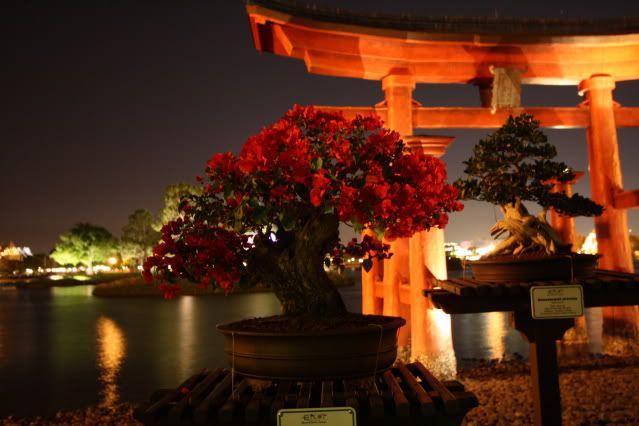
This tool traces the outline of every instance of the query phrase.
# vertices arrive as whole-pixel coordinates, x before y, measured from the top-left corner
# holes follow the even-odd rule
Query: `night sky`
[[[30,246],[34,252],[49,252],[59,235],[79,221],[104,226],[118,236],[131,212],[142,207],[157,213],[162,204],[164,188],[171,183],[193,182],[213,153],[238,150],[245,139],[281,116],[292,104],[373,105],[382,99],[381,82],[308,75],[303,62],[255,52],[242,0],[147,2],[93,0],[69,2],[14,1],[1,12],[0,125],[0,242]],[[626,0],[590,1],[460,1],[323,1],[314,3],[349,9],[438,16],[520,16],[562,18],[594,18],[639,16],[639,2]],[[468,203],[465,212],[453,215],[446,231],[448,241],[488,238],[488,229],[499,213],[489,204]],[[479,106],[479,98],[475,86],[455,85],[418,85],[414,97],[426,106]],[[547,130],[550,140],[557,145],[560,158],[576,169],[587,171],[585,130]],[[526,106],[573,106],[582,101],[574,86],[557,87],[523,86],[522,104]],[[489,132],[452,129],[428,133],[456,135],[456,141],[445,156],[451,179],[458,177],[475,141]],[[639,171],[636,166],[639,155],[639,129],[619,130],[625,189],[639,189]],[[639,106],[639,82],[621,82],[613,95],[624,106]],[[593,226],[592,219],[578,219],[578,232],[587,233]],[[639,232],[639,210],[629,211],[630,226]],[[588,196],[588,176],[584,177],[575,190]]]

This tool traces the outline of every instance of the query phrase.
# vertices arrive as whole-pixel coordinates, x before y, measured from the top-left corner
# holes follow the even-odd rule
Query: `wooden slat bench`
[[[399,363],[393,368],[368,379],[350,380],[287,381],[253,382],[239,375],[233,376],[228,369],[203,370],[190,377],[175,389],[169,389],[154,392],[150,401],[141,405],[135,412],[135,418],[147,425],[201,424],[232,425],[275,426],[277,413],[282,408],[352,407],[357,411],[358,426],[395,425],[399,426],[418,425],[459,425],[468,411],[479,404],[475,395],[465,391],[463,385],[456,381],[440,382],[419,362],[405,364]]]
[[[442,308],[449,314],[490,312],[495,311],[530,311],[530,286],[546,286],[579,284],[583,287],[584,307],[622,306],[635,305],[639,304],[639,275],[605,270],[597,270],[594,276],[586,279],[534,282],[513,282],[501,283],[481,282],[467,278],[450,279],[437,281],[438,288],[423,291],[433,302],[435,307]]]
[[[531,288],[539,286],[549,288],[559,286],[580,285],[583,296],[583,304],[584,308],[615,306],[628,306],[639,305],[639,275],[614,271],[596,270],[594,276],[582,279],[533,282],[523,282],[519,281],[495,283],[463,278],[437,281],[438,288],[424,290],[424,294],[430,299],[435,307],[443,309],[447,314],[460,314],[494,312],[513,312],[514,327],[523,334],[529,342],[533,405],[535,409],[534,418],[534,425],[561,425],[562,417],[556,344],[568,329],[574,326],[574,318],[556,318],[536,319],[531,316]]]

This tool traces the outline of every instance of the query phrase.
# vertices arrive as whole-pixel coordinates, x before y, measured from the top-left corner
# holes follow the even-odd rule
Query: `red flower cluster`
[[[253,252],[262,249],[248,243],[249,236],[256,236],[256,241],[269,242],[280,248],[290,240],[285,234],[301,227],[319,215],[336,215],[340,221],[352,224],[356,230],[362,230],[365,226],[389,237],[407,237],[418,231],[447,225],[447,212],[461,210],[456,189],[446,183],[445,165],[439,159],[406,150],[397,132],[383,128],[378,117],[359,117],[348,121],[342,114],[326,112],[309,107],[295,106],[279,121],[248,139],[238,156],[228,153],[214,155],[207,164],[203,194],[182,207],[182,218],[167,224],[163,230],[163,239],[145,265],[145,273],[148,279],[153,271],[162,278],[188,277],[206,285],[216,285],[228,291],[245,274]],[[389,256],[385,247],[371,237],[365,237],[361,243],[335,246],[336,250],[359,256]]]
[[[153,254],[145,261],[143,272],[145,281],[149,282],[153,280],[152,270],[161,281],[166,281],[159,286],[165,298],[171,299],[177,294],[179,287],[165,283],[173,283],[177,277],[184,277],[199,283],[202,288],[211,285],[221,288],[226,292],[231,291],[233,286],[240,278],[243,255],[248,246],[246,239],[233,232],[218,226],[209,226],[201,222],[190,222],[188,215],[186,219],[180,218],[164,226],[161,231],[162,241],[154,247]]]

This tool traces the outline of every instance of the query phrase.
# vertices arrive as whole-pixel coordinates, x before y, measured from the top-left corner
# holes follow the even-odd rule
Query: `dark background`
[[[0,54],[0,242],[31,246],[34,252],[50,251],[60,234],[80,220],[107,227],[117,236],[133,210],[144,207],[156,213],[162,204],[164,187],[172,183],[193,182],[213,152],[237,151],[245,139],[281,116],[292,104],[371,105],[383,99],[380,82],[309,75],[302,62],[255,52],[241,0],[149,2],[93,1],[14,1],[0,11]],[[480,1],[323,1],[314,3],[356,10],[438,16],[520,16],[558,18],[594,18],[639,16],[639,2],[623,0],[607,1]],[[468,202],[466,212],[454,215],[446,231],[448,241],[488,238],[488,229],[497,214],[491,205]],[[476,87],[461,85],[419,85],[414,97],[427,106],[479,106]],[[576,169],[587,170],[585,130],[553,130],[547,132],[563,159]],[[524,106],[573,106],[582,101],[574,86],[552,87],[524,86],[522,100]],[[458,137],[445,157],[451,178],[458,177],[474,143],[489,132],[451,129],[439,133]],[[637,129],[619,130],[625,188],[639,189]],[[639,82],[620,82],[614,93],[616,100],[627,106],[639,105]],[[591,219],[578,219],[578,230],[585,234],[594,227]],[[629,211],[630,226],[639,229],[639,215],[636,209]],[[587,175],[575,189],[589,195]]]

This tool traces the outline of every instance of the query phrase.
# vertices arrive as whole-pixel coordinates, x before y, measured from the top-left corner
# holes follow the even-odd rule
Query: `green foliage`
[[[154,229],[155,222],[152,213],[145,209],[138,209],[129,216],[127,224],[123,227],[120,248],[120,252],[126,264],[130,260],[134,260],[136,265],[141,264],[144,260],[151,252],[153,246],[160,240],[160,233]]]
[[[91,272],[94,262],[104,262],[115,250],[117,245],[116,240],[110,232],[104,228],[87,223],[79,223],[59,237],[61,242],[57,244],[50,256],[57,262],[63,265],[73,265],[82,264],[88,267]]]
[[[158,220],[154,223],[153,228],[159,232],[163,225],[175,219],[179,216],[179,208],[183,199],[191,195],[202,195],[202,187],[183,183],[166,186],[164,198],[164,207],[160,210]]]
[[[530,115],[522,114],[516,117],[510,116],[502,127],[482,140],[474,147],[472,156],[465,162],[467,178],[460,179],[454,184],[460,191],[460,198],[483,201],[502,206],[520,201],[533,201],[545,209],[553,208],[560,213],[569,216],[587,216],[600,215],[603,208],[591,200],[578,194],[570,196],[562,192],[558,193],[551,192],[554,182],[568,182],[576,177],[574,173],[565,163],[552,160],[557,156],[556,148],[548,142],[546,135],[539,128],[539,122]]]

